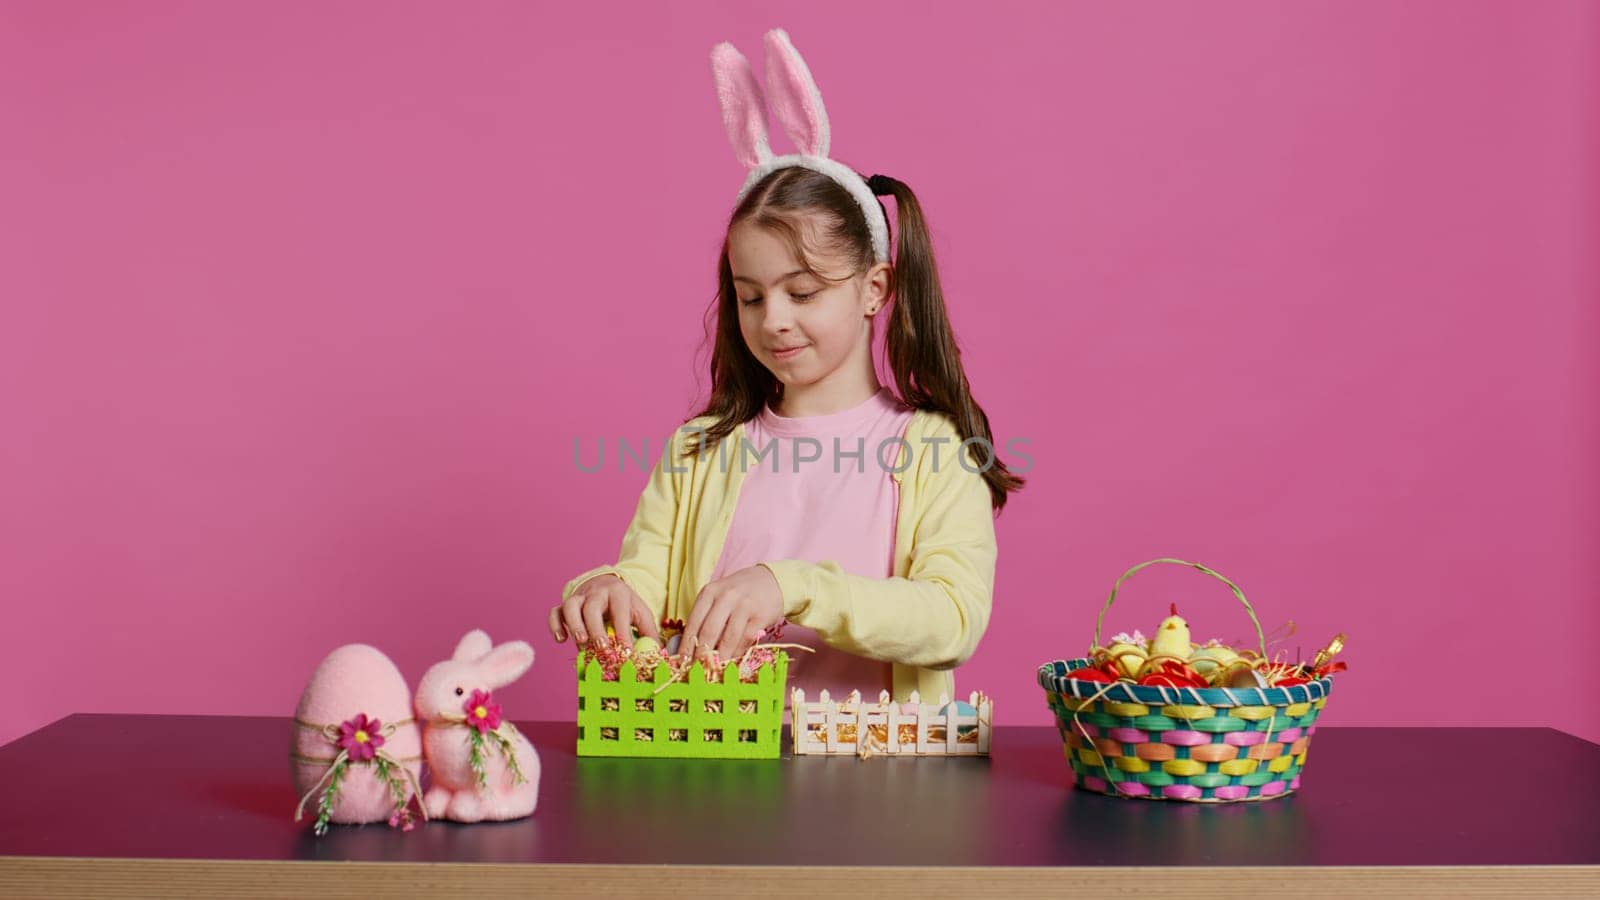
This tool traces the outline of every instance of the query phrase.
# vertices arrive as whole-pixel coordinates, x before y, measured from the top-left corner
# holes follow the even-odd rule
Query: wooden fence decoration
[[[966,704],[951,703],[947,695],[941,695],[937,704],[923,704],[919,694],[913,691],[907,704],[892,702],[888,690],[880,693],[877,704],[863,703],[859,691],[852,691],[844,701],[833,701],[825,689],[816,701],[807,701],[803,688],[791,690],[791,731],[796,755],[857,755],[864,758],[875,755],[989,755],[992,726],[992,700],[981,692],[972,692]]]

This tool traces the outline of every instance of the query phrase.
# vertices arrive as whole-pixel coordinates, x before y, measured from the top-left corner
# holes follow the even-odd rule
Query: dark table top
[[[570,722],[522,725],[542,756],[541,804],[529,820],[471,825],[429,822],[406,834],[381,825],[337,826],[321,839],[290,819],[297,800],[287,762],[289,718],[78,714],[0,747],[0,767],[10,782],[0,813],[0,855],[178,859],[445,862],[955,866],[1511,866],[1600,864],[1600,746],[1551,729],[1318,728],[1299,793],[1269,802],[1203,805],[1110,798],[1073,789],[1057,733],[1049,727],[998,727],[991,758],[793,758],[765,761],[648,760],[574,757],[575,727]]]

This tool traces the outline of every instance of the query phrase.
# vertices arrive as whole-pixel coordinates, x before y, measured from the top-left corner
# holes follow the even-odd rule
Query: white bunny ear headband
[[[756,183],[776,169],[792,166],[810,168],[837,181],[852,195],[864,213],[872,239],[875,262],[889,262],[888,224],[873,188],[852,169],[828,157],[830,133],[822,98],[807,66],[783,29],[772,29],[764,37],[767,88],[771,91],[772,109],[799,152],[775,157],[770,150],[767,133],[767,103],[749,61],[729,42],[721,42],[712,49],[712,66],[723,120],[737,159],[750,170],[735,202],[741,202]]]

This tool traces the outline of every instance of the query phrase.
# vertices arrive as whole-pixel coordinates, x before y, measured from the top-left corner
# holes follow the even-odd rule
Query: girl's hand
[[[780,621],[783,613],[783,598],[781,590],[772,572],[759,564],[745,568],[707,584],[700,590],[685,626],[680,652],[704,657],[714,648],[723,664],[739,657],[751,646],[762,632]]]
[[[603,574],[585,581],[561,604],[552,609],[549,618],[549,626],[556,641],[564,642],[569,634],[580,644],[597,642],[606,638],[605,623],[609,618],[616,636],[625,648],[631,649],[633,644],[632,626],[637,626],[642,633],[659,641],[660,635],[654,614],[630,586],[613,574]]]

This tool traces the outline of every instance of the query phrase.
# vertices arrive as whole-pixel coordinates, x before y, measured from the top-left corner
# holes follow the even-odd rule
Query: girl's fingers
[[[659,627],[655,620],[655,616],[648,606],[635,596],[632,600],[631,608],[633,624],[637,625],[642,635],[648,636],[659,642],[661,637]]]
[[[625,649],[631,649],[633,645],[631,624],[632,618],[632,599],[627,591],[611,591],[609,599],[609,614],[613,629],[617,638]]]
[[[740,645],[743,639],[748,623],[748,614],[741,610],[730,615],[716,647],[720,660],[724,663],[736,659],[741,651]]]
[[[604,611],[607,605],[606,594],[602,592],[585,600],[582,611],[583,622],[591,644],[597,645],[605,639]]]
[[[728,603],[719,598],[705,617],[696,636],[695,654],[708,654],[715,649],[723,632],[731,611]]]
[[[567,635],[562,623],[562,607],[559,604],[551,609],[548,619],[548,624],[551,631],[552,635],[557,642],[565,642]]]
[[[738,649],[738,654],[742,657],[759,639],[764,629],[760,628],[751,621],[744,630],[743,639]]]
[[[714,600],[702,589],[692,608],[683,630],[679,650],[680,654],[688,655],[696,652],[698,632],[711,608],[714,604]]]
[[[579,593],[571,596],[564,603],[562,608],[563,620],[567,631],[579,645],[588,643],[589,638],[581,617],[582,603],[586,595]]]

